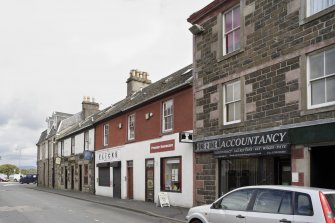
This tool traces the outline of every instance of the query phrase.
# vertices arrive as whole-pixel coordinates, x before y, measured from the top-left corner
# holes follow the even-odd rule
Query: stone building
[[[316,0],[301,1],[297,0],[216,0],[187,18],[192,25],[190,30],[194,35],[193,41],[194,93],[194,127],[195,141],[194,145],[195,157],[195,204],[210,203],[221,194],[241,186],[263,184],[287,184],[335,188],[335,178],[329,167],[335,154],[335,12],[334,1]]]
[[[55,187],[54,163],[54,159],[56,151],[56,134],[59,126],[62,120],[66,119],[72,116],[72,114],[70,114],[59,112],[54,112],[51,116],[46,119],[48,126],[46,130],[42,132],[38,141],[36,145],[37,147],[37,167],[38,181],[38,185],[41,186],[53,188]]]
[[[82,111],[62,121],[58,130],[56,139],[57,147],[57,151],[55,155],[55,162],[56,188],[59,189],[67,189],[92,193],[95,193],[94,170],[94,158],[95,130],[93,124],[95,120],[99,115],[99,104],[89,97],[84,97],[82,104]]]

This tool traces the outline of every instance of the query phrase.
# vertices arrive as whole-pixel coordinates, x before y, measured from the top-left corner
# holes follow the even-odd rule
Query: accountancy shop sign
[[[216,139],[204,141],[196,142],[194,148],[194,152],[213,152],[215,157],[220,158],[240,157],[245,156],[275,155],[288,154],[290,153],[289,146],[288,130],[278,130],[276,131],[266,132],[223,138]]]

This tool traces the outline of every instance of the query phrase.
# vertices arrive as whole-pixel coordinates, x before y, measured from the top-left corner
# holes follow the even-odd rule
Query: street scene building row
[[[132,199],[156,202],[158,192],[167,192],[172,205],[189,207],[212,202],[220,195],[240,186],[267,184],[312,186],[335,189],[335,178],[330,167],[335,150],[335,1],[311,0],[306,1],[294,0],[277,1],[271,0],[216,0],[193,14],[186,20],[193,26],[189,29],[193,35],[193,63],[154,83],[149,80],[146,72],[132,70],[127,81],[127,97],[107,108],[99,110],[99,104],[86,97],[82,103],[82,111],[77,114],[55,112],[48,120],[48,129],[42,133],[38,144],[38,163],[39,186],[76,190],[125,199]]]

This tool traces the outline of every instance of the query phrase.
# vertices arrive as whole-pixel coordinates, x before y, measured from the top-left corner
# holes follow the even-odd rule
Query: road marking
[[[41,208],[33,207],[25,205],[26,206],[18,206],[12,207],[6,206],[0,207],[0,212],[8,212],[12,211],[25,212],[30,212],[39,211],[43,210]]]

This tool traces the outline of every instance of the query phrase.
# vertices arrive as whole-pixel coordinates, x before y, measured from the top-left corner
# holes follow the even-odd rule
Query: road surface
[[[89,202],[45,192],[39,191],[32,189],[37,185],[29,184],[30,185],[15,183],[0,183],[0,223],[74,223],[168,223],[168,220],[162,219],[104,205]]]

